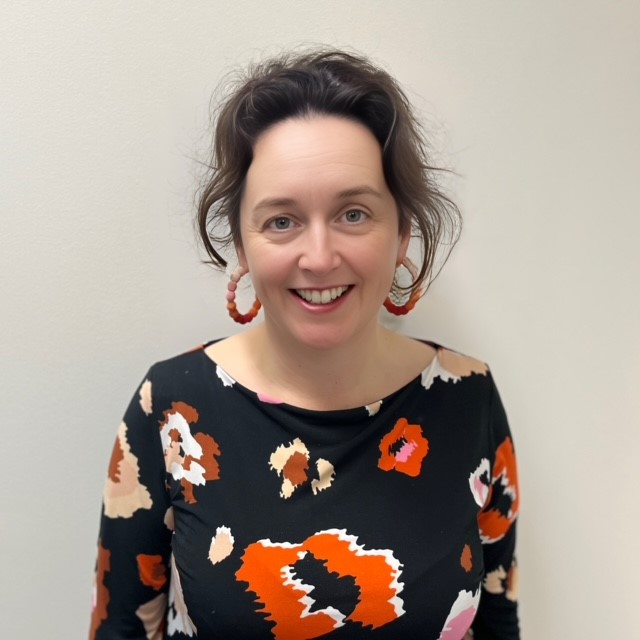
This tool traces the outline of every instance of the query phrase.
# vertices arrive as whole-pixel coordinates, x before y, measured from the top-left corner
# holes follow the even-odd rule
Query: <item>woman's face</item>
[[[241,246],[237,248],[241,264],[249,269],[257,295],[263,305],[267,327],[284,344],[326,349],[341,346],[357,336],[366,339],[368,330],[374,336],[379,309],[390,289],[395,269],[406,253],[408,235],[400,236],[398,210],[384,178],[380,145],[370,131],[358,122],[332,116],[313,116],[282,121],[264,132],[255,143],[253,160],[247,174],[240,214]]]

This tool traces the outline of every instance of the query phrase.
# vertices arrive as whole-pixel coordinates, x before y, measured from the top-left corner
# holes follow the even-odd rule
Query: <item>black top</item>
[[[91,638],[275,638],[279,640],[382,638],[396,639],[461,640],[471,624],[475,639],[519,639],[516,602],[515,523],[519,503],[515,457],[507,420],[490,372],[484,364],[436,345],[438,355],[423,374],[385,399],[363,407],[336,411],[310,411],[256,394],[233,380],[200,349],[152,366],[127,410],[116,440],[104,493]]]

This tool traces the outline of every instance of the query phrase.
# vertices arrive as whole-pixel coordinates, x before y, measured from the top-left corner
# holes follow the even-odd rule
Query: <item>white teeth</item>
[[[329,289],[319,290],[296,289],[296,293],[307,302],[314,304],[327,304],[333,301],[345,293],[349,287],[345,286],[342,286]]]

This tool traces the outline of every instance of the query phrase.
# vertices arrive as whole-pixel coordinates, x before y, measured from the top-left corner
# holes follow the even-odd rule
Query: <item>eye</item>
[[[357,209],[352,209],[344,212],[344,217],[345,221],[352,224],[357,223],[364,221],[367,216],[367,214],[361,210]]]
[[[285,216],[279,216],[272,219],[267,223],[266,228],[277,231],[285,231],[291,229],[293,225],[293,221],[289,218]]]

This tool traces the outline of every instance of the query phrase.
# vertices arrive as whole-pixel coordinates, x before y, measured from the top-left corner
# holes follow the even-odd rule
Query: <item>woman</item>
[[[198,218],[200,234],[213,263],[224,267],[223,247],[232,247],[239,263],[228,284],[227,308],[232,318],[244,324],[254,319],[262,305],[264,319],[246,331],[153,366],[139,388],[119,430],[105,491],[91,635],[96,638],[272,638],[291,640],[318,638],[518,638],[513,551],[518,500],[514,452],[502,405],[486,365],[429,342],[416,341],[385,329],[377,320],[380,306],[400,315],[413,308],[430,278],[439,240],[457,220],[458,210],[435,186],[418,127],[405,96],[391,77],[364,59],[337,50],[286,56],[255,66],[225,101],[217,120],[211,178],[202,195]],[[240,278],[250,273],[257,300],[246,314],[239,313],[235,298]],[[412,232],[422,244],[423,260],[418,268],[406,258]],[[406,268],[414,281],[405,293],[395,279]]]

